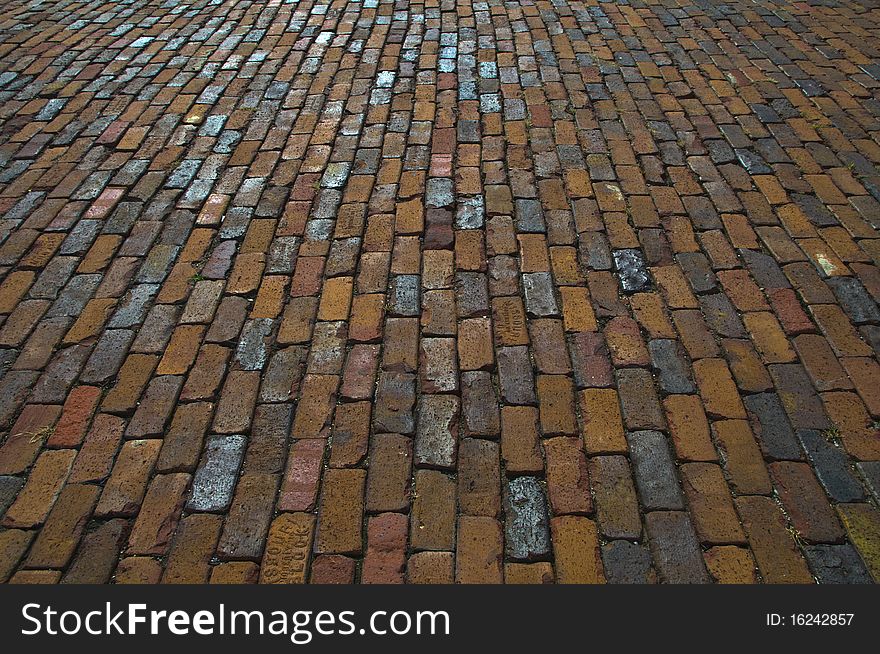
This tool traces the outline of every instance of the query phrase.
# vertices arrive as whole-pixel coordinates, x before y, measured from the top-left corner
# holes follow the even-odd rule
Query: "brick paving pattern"
[[[880,365],[880,48],[880,8],[851,0],[657,0],[605,1],[165,0],[90,2],[7,0],[0,12],[0,580],[12,583],[739,582],[867,582],[880,580]]]

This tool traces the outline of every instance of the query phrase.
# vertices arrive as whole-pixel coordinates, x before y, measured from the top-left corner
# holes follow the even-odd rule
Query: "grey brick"
[[[505,522],[505,548],[508,558],[516,560],[532,560],[547,556],[550,551],[550,537],[548,525],[548,512],[544,489],[540,482],[535,477],[518,477],[506,483],[504,498]]]
[[[195,473],[190,497],[185,506],[191,511],[219,512],[224,511],[229,507],[238,476],[238,472],[243,460],[246,438],[241,435],[216,435],[209,438],[199,466]]]
[[[662,509],[673,510],[680,510],[684,508],[683,497],[680,489],[674,464],[666,437],[658,431],[645,430],[629,433],[627,437],[636,481],[642,505],[647,511]]]

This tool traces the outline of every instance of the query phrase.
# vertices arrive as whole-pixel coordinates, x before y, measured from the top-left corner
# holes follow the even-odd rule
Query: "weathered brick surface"
[[[530,1],[395,3],[390,0],[209,3],[75,3],[8,1],[0,29],[0,579],[17,583],[469,583],[838,582],[878,580],[880,274],[877,218],[880,199],[880,74],[874,50],[880,18],[859,3],[709,3]]]

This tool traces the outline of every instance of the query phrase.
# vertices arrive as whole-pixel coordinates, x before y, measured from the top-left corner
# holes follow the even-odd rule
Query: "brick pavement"
[[[144,0],[100,3],[9,0],[0,9],[0,578],[14,583],[141,582],[863,582],[880,579],[880,388],[878,377],[880,258],[880,10],[854,1],[701,0],[470,2]]]

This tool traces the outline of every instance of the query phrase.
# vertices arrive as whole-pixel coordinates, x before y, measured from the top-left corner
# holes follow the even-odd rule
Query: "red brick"
[[[78,386],[71,391],[63,406],[62,412],[54,431],[48,441],[49,447],[75,447],[80,445],[84,438],[93,414],[97,407],[102,392],[100,388],[91,386]]]
[[[314,510],[322,468],[325,446],[322,440],[305,439],[298,441],[291,446],[286,470],[282,484],[278,502],[278,509],[282,511],[309,511]]]
[[[560,437],[546,440],[543,445],[547,463],[547,482],[550,505],[554,514],[588,514],[592,512],[592,499],[586,460],[580,439]]]
[[[361,582],[367,584],[371,583],[386,584],[403,583],[404,579],[408,521],[405,515],[398,513],[383,513],[369,519],[367,527],[367,549],[361,573]]]

